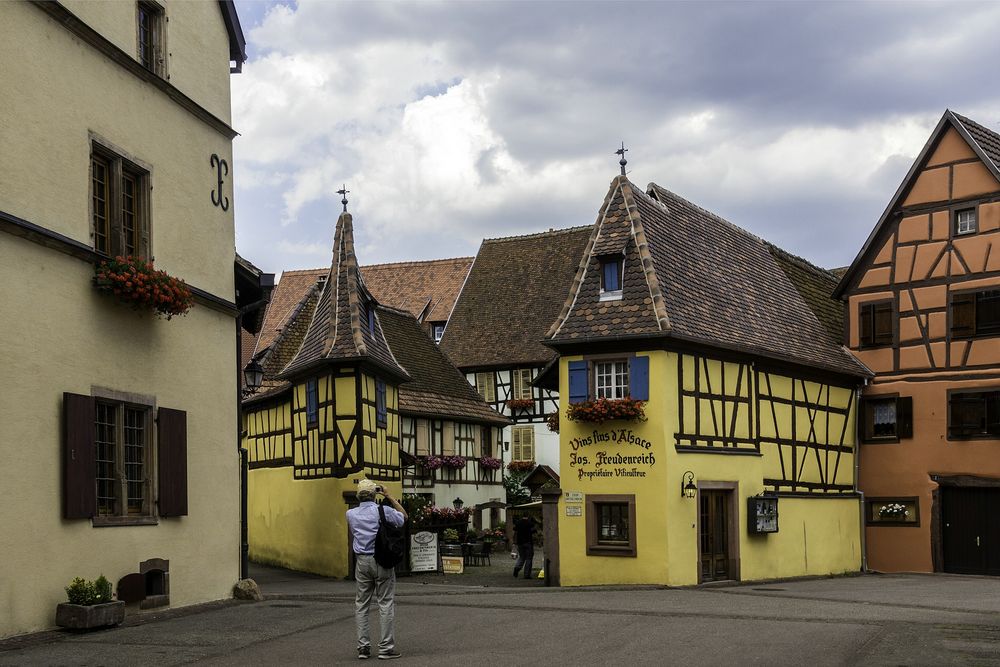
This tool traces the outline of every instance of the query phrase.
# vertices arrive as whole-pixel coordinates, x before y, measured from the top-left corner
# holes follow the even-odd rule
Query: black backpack
[[[379,526],[375,539],[374,556],[376,563],[385,568],[393,568],[402,561],[405,550],[405,532],[403,526],[394,526],[388,523],[385,517],[384,506],[380,503],[379,508],[380,519]]]

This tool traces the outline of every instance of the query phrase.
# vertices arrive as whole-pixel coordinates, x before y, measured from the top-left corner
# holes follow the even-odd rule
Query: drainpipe
[[[860,540],[862,560],[861,572],[868,572],[867,557],[866,530],[866,515],[865,511],[866,505],[864,493],[860,488],[859,481],[859,473],[861,450],[861,431],[859,418],[861,415],[861,406],[862,388],[854,390],[856,391],[856,426],[856,448],[854,460],[854,487],[860,498],[859,510],[860,524]],[[867,386],[869,380],[865,379],[863,386]]]
[[[242,446],[242,372],[241,364],[242,360],[242,327],[243,309],[239,309],[236,319],[236,349],[237,361],[236,365],[237,381],[236,440],[237,450],[240,461],[240,550],[239,561],[240,565],[239,578],[245,580],[248,576],[247,503],[247,458],[246,453]]]

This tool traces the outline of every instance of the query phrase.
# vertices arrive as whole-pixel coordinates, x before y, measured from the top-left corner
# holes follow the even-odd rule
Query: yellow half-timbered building
[[[250,557],[254,561],[332,576],[345,576],[350,568],[345,511],[354,500],[355,484],[361,476],[381,482],[397,496],[401,495],[398,384],[410,378],[392,354],[383,332],[378,303],[366,289],[354,255],[352,217],[344,211],[336,223],[332,264],[326,278],[312,287],[294,309],[284,329],[266,349],[255,352],[266,374],[262,388],[244,402],[245,445],[248,455],[248,526]]]
[[[830,296],[837,282],[833,275],[779,249],[653,183],[643,192],[622,175],[612,182],[562,312],[549,331],[547,343],[559,352],[558,379],[560,402],[560,489],[542,489],[546,537],[546,573],[551,583],[570,585],[632,583],[693,584],[717,580],[753,580],[858,571],[862,564],[861,509],[857,487],[855,438],[856,392],[867,371],[838,344],[843,318]],[[541,381],[554,383],[556,366]]]

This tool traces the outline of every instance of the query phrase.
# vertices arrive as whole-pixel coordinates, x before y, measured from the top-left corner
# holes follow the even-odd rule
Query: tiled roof
[[[595,338],[661,336],[682,339],[856,375],[866,373],[822,324],[772,251],[770,244],[653,183],[646,194],[623,177],[615,178],[596,224],[600,240],[602,223],[617,228],[625,224],[631,225],[631,237],[626,247],[624,291],[622,300],[600,302],[599,266],[593,253],[584,259],[563,312],[550,331],[551,341],[556,344]],[[798,281],[811,286],[801,288],[810,296],[816,290],[806,268],[782,253],[782,259]]]
[[[585,226],[521,236],[485,240],[481,246],[454,308],[440,346],[459,368],[545,364],[556,354],[541,343],[551,323],[557,316],[572,282],[581,256],[591,234],[592,227]]]
[[[321,279],[325,279],[329,272],[329,268],[323,269],[293,270],[282,272],[280,280],[272,292],[271,299],[266,311],[263,324],[255,348],[257,352],[262,352],[272,343],[275,338],[283,329],[292,311],[310,289]]]
[[[361,272],[366,286],[379,303],[406,311],[425,322],[442,322],[447,321],[473,261],[472,257],[456,258],[371,265],[361,267]]]
[[[426,334],[413,316],[405,311],[382,307],[377,311],[387,340],[397,359],[410,375],[411,380],[399,386],[399,404],[401,413],[414,415],[445,416],[468,419],[472,421],[507,425],[508,420],[487,405],[480,395]]]
[[[832,298],[832,294],[838,282],[839,278],[835,273],[821,268],[768,242],[768,248],[780,267],[827,331],[832,341],[842,341],[844,334],[844,311],[842,303]]]
[[[356,258],[354,254],[352,216],[345,212],[340,215],[335,229],[333,249],[333,261],[326,281],[322,284],[316,307],[301,346],[279,375],[286,378],[325,361],[352,360],[368,361],[401,378],[407,378],[406,373],[395,360],[385,340],[377,314],[374,318],[374,327],[369,327],[367,311],[378,305],[367,292],[359,275]]]
[[[994,171],[1000,166],[1000,134],[993,131],[968,118],[953,112],[954,118],[958,119],[987,156],[993,163]]]

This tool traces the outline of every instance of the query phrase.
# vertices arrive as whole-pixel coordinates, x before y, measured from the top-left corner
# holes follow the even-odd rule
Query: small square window
[[[596,398],[621,399],[629,396],[629,365],[627,360],[616,361],[594,362],[595,383],[594,385]]]
[[[960,210],[955,212],[955,235],[971,234],[977,232],[977,217],[975,208]]]
[[[949,391],[948,399],[949,403],[948,432],[949,439],[984,438],[992,439],[1000,437],[1000,390],[991,391]]]
[[[912,397],[901,397],[892,395],[883,397],[874,396],[863,399],[861,404],[862,434],[863,441],[867,443],[890,442],[898,442],[902,438],[912,438]]]
[[[587,554],[598,556],[620,556],[633,557],[637,556],[636,541],[636,508],[634,495],[586,495],[586,516]]]
[[[891,345],[894,340],[893,313],[893,303],[889,301],[870,303],[864,303],[859,306],[859,339],[861,347],[874,347]]]
[[[601,269],[601,300],[607,300],[618,299],[622,297],[623,267],[623,260],[619,257],[601,259],[600,263]]]
[[[433,323],[433,336],[435,343],[439,343],[442,339],[445,328],[445,323]]]
[[[100,255],[149,258],[149,196],[150,188],[149,173],[115,154],[105,147],[95,143],[92,147],[90,171],[91,199],[91,214],[93,230],[94,248]]]

